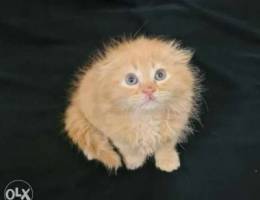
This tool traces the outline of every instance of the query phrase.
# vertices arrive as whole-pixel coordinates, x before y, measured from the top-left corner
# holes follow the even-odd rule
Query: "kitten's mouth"
[[[150,109],[154,109],[157,105],[158,102],[157,101],[155,96],[145,96],[145,97],[141,105],[140,106],[141,108],[149,110]]]
[[[161,104],[160,97],[156,95],[141,95],[143,96],[138,96],[138,98],[134,99],[129,99],[130,101],[126,104],[128,105],[136,111],[137,110],[154,110],[160,107]]]

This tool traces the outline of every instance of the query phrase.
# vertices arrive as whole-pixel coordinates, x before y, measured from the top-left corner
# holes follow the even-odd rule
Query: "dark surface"
[[[229,0],[143,1],[118,0],[96,1],[91,2],[86,0],[76,1],[63,0],[47,1],[12,1],[0,2],[0,131],[0,197],[6,184],[14,179],[23,179],[28,181],[34,189],[34,199],[45,200],[51,199],[104,200],[141,200],[145,199],[164,200],[260,200],[260,194],[260,41],[260,1]],[[66,138],[62,132],[61,116],[66,104],[66,92],[74,73],[87,59],[92,52],[111,37],[134,34],[135,32],[144,33],[148,35],[164,35],[182,40],[184,45],[196,50],[193,62],[198,65],[205,77],[204,85],[207,89],[203,96],[207,104],[202,105],[202,127],[198,126],[196,135],[189,138],[189,142],[180,149],[182,166],[180,170],[170,174],[157,171],[151,159],[142,169],[135,171],[118,170],[117,176],[110,174],[97,162],[88,162]]]

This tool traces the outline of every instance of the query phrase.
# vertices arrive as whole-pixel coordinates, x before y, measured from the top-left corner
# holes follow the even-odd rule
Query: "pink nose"
[[[155,91],[156,89],[154,87],[150,86],[143,88],[142,92],[148,96],[152,96],[152,95]]]

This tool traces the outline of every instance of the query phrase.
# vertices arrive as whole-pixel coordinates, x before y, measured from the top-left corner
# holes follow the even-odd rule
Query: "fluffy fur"
[[[77,144],[89,160],[94,159],[98,160],[104,164],[108,169],[117,169],[124,163],[128,169],[135,169],[142,166],[148,156],[155,155],[156,167],[164,171],[170,172],[179,168],[180,164],[178,153],[175,147],[177,143],[182,141],[190,130],[189,123],[190,119],[196,117],[197,105],[199,93],[198,77],[193,68],[189,63],[193,54],[189,50],[180,48],[179,44],[173,40],[170,41],[159,38],[150,38],[142,36],[134,39],[126,39],[118,41],[114,41],[109,45],[105,47],[104,52],[99,54],[93,59],[92,63],[84,68],[78,77],[73,91],[71,96],[70,103],[65,114],[65,128],[72,141]],[[128,73],[135,73],[139,81],[136,85],[126,85],[125,78]],[[167,75],[165,79],[161,81],[155,81],[154,76],[157,69],[164,69]],[[148,88],[153,90],[153,99],[148,101],[143,91]],[[114,149],[115,146],[121,154],[123,161]]]

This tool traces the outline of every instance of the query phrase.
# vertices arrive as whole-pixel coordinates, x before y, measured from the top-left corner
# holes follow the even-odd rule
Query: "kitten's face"
[[[186,100],[193,95],[193,86],[194,78],[188,65],[191,56],[190,52],[178,49],[170,43],[142,38],[137,40],[131,41],[126,44],[122,44],[107,53],[107,66],[102,69],[103,76],[102,77],[103,87],[105,98],[104,98],[112,107],[130,111],[156,111],[172,106],[176,103],[180,104],[181,100]]]

